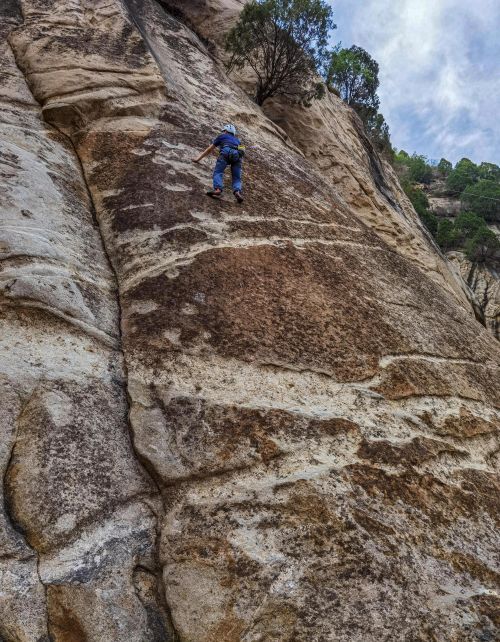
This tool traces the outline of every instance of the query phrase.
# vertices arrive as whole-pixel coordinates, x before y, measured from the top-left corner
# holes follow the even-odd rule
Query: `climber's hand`
[[[193,158],[192,161],[194,163],[199,163],[200,161],[200,159],[198,158]]]

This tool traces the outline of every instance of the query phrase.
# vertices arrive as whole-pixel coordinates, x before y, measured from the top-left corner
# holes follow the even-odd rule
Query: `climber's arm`
[[[202,152],[197,158],[192,158],[192,162],[198,163],[199,162],[208,155],[215,149],[215,145],[212,144]]]

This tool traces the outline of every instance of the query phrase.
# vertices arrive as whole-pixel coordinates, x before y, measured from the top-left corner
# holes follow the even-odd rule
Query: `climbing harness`
[[[244,154],[244,147],[242,146],[234,147],[225,145],[220,151],[220,154],[225,158],[226,162],[232,165],[240,161]],[[243,147],[243,154],[240,148],[240,147]]]

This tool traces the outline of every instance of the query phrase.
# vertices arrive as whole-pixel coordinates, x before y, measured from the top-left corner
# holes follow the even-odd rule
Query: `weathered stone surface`
[[[276,123],[312,164],[316,166],[324,177],[335,185],[336,194],[355,210],[358,217],[362,220],[394,250],[409,258],[433,279],[451,291],[465,305],[471,294],[447,263],[413,209],[390,165],[378,157],[354,112],[332,93],[327,93],[325,99],[314,102],[310,108],[291,105],[279,98],[266,101],[263,109],[265,114]],[[217,45],[219,56],[224,57],[222,33],[229,30],[246,0],[201,0],[186,3],[175,0],[161,0],[164,4],[176,11],[206,40]],[[246,70],[234,74],[235,81],[252,95],[254,84],[251,73]]]
[[[243,7],[248,0],[191,0],[187,3],[183,0],[159,0],[160,4],[166,8],[172,15],[187,23],[193,30],[209,43],[214,42],[222,46],[224,37],[230,27],[236,20]]]
[[[461,211],[461,204],[459,199],[445,196],[435,196],[429,195],[429,202],[431,211],[437,216],[443,217],[458,216]]]
[[[0,328],[0,471],[3,479],[0,518],[0,639],[25,642],[128,639],[141,641],[169,638],[157,635],[158,621],[153,622],[154,614],[168,625],[168,617],[161,602],[155,612],[152,600],[141,601],[135,579],[136,568],[145,565],[154,570],[156,518],[144,504],[147,500],[156,511],[156,491],[135,457],[129,436],[116,281],[104,249],[80,163],[70,140],[43,121],[40,109],[18,67],[9,42],[20,25],[43,18],[39,3],[27,3],[7,2],[0,7],[0,73],[3,91],[0,101]],[[43,58],[43,46],[33,59]],[[72,570],[62,573],[60,569],[64,564]]]
[[[464,280],[469,286],[474,293],[483,312],[485,317],[486,324],[496,338],[500,340],[500,271],[491,264],[474,264],[467,260],[463,253],[459,252],[449,252],[447,256],[450,261],[457,266]]]
[[[1,553],[0,566],[0,635],[6,640],[15,639],[24,642],[35,639],[42,639],[47,632],[44,590],[38,576],[36,555],[16,529],[10,514],[3,487],[0,516],[0,549]],[[12,382],[2,374],[0,378],[0,473],[3,480],[9,465],[10,455],[15,439],[15,421],[20,411],[21,401]]]
[[[335,102],[325,104],[336,119],[331,139],[342,129],[342,151],[333,143],[325,153],[328,171],[320,171],[321,156],[308,158],[231,82],[201,40],[153,0],[112,1],[22,1],[24,20],[10,36],[16,59],[58,142],[63,131],[71,161],[80,160],[106,251],[117,275],[121,315],[118,321],[112,274],[107,267],[95,270],[108,285],[101,293],[114,315],[106,338],[73,321],[64,296],[46,305],[64,307],[64,317],[49,310],[8,308],[20,337],[10,363],[9,382],[23,381],[27,362],[31,388],[24,394],[6,464],[8,497],[28,543],[37,548],[39,582],[47,586],[47,619],[54,640],[170,640],[168,610],[182,642],[438,640],[448,642],[495,638],[498,632],[498,468],[500,405],[498,342],[474,319],[460,286],[426,237],[382,165],[378,171],[395,204],[375,184],[369,165],[373,161],[355,124]],[[253,148],[245,162],[247,193],[244,205],[205,198],[211,164],[193,165],[190,159],[209,142],[223,121],[234,121]],[[117,345],[121,325],[135,454],[128,443],[123,369]],[[161,506],[137,461],[142,461],[162,494]],[[333,172],[336,154],[344,176],[350,166],[356,178],[345,182]],[[76,238],[98,233],[92,218]],[[38,362],[54,344],[52,362]],[[35,618],[25,639],[36,639]],[[68,442],[66,463],[57,447]],[[205,5],[189,2],[182,10],[199,9]],[[64,254],[56,265],[73,265]],[[40,479],[40,494],[33,495],[35,479]]]
[[[408,258],[434,280],[452,292],[465,304],[467,297],[466,289],[450,268],[416,214],[399,184],[398,180],[389,164],[378,158],[369,140],[363,132],[362,124],[353,111],[333,94],[328,93],[324,100],[315,102],[310,109],[288,105],[278,100],[269,101],[264,108],[266,114],[285,130],[291,139],[334,185],[338,194],[375,233],[397,252]],[[317,130],[321,130],[321,138],[316,135]]]
[[[145,51],[145,45],[139,34],[125,17],[125,9],[120,2],[73,0],[43,2],[20,0],[24,18],[22,27],[11,32],[10,41],[15,49],[17,62],[25,71],[25,75],[32,91],[41,104],[46,121],[55,123],[60,130],[69,133],[82,128],[93,119],[126,110],[137,115],[148,115],[156,110],[158,95],[162,93],[161,80]],[[60,16],[65,16],[64,23],[57,23]]]
[[[155,549],[155,515],[146,504],[134,503],[118,509],[115,513],[109,515],[106,521],[84,530],[74,542],[66,546],[64,550],[42,556],[39,565],[40,577],[47,587],[51,632],[56,640],[84,639],[92,642],[127,639],[136,642],[163,642],[171,639],[168,624],[168,616],[157,587]]]
[[[112,382],[105,387],[86,386],[80,381],[77,385],[56,380],[51,386],[40,385],[24,405],[22,414],[17,421],[17,437],[5,483],[16,519],[26,533],[31,544],[37,551],[45,551],[57,544],[62,545],[75,530],[111,510],[113,506],[148,491],[139,467],[135,464],[128,441],[123,437],[123,428],[126,424],[125,408],[121,383],[112,388]],[[58,502],[52,499],[57,488]]]

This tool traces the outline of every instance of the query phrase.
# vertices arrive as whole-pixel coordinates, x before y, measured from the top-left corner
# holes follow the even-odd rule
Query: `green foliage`
[[[436,237],[437,232],[439,223],[438,224],[438,219],[431,211],[427,210],[420,215],[421,220],[433,237]]]
[[[478,170],[479,178],[486,180],[490,180],[500,182],[500,167],[495,164],[486,162],[482,162],[479,166]]]
[[[404,150],[400,150],[396,155],[396,157],[400,162],[405,163],[409,158],[410,160],[410,155]]]
[[[327,43],[330,30],[335,28],[332,17],[332,9],[325,0],[252,0],[244,6],[237,23],[226,37],[226,49],[231,55],[227,68],[241,68],[247,65],[254,71],[257,79],[255,94],[255,101],[260,105],[273,96],[283,96],[292,101],[309,105],[310,101],[324,96],[324,84],[317,81],[319,72],[328,64],[330,55],[327,51]]]
[[[429,201],[425,192],[421,189],[413,185],[408,181],[403,181],[402,186],[405,192],[412,204],[414,208],[419,215],[423,215],[429,208]]]
[[[429,209],[429,201],[424,191],[412,184],[406,179],[402,184],[403,189],[408,197],[421,220],[432,235],[435,236],[438,229],[438,219]]]
[[[389,127],[381,113],[378,113],[374,110],[367,109],[365,113],[360,114],[364,124],[366,132],[370,138],[376,150],[390,161],[392,161],[394,157],[394,151],[390,139]]]
[[[439,172],[442,177],[446,177],[450,174],[453,169],[453,166],[451,162],[443,158],[442,157],[437,167],[437,168]]]
[[[453,221],[448,218],[439,220],[429,209],[429,201],[424,191],[407,180],[402,180],[402,186],[405,192],[423,223],[435,239],[438,245],[445,251],[456,249],[465,250],[467,257],[472,261],[500,261],[500,242],[494,233],[490,230],[482,217],[472,212],[463,212]]]
[[[453,222],[450,219],[446,218],[439,221],[438,228],[436,235],[436,241],[441,248],[446,251],[451,249],[456,246],[457,238],[455,227]]]
[[[362,48],[354,45],[349,48],[334,50],[331,55],[331,59],[326,76],[327,84],[336,88],[345,102],[354,107],[368,107],[376,111],[379,106],[379,99],[376,93],[379,85],[378,73],[380,65]]]
[[[456,233],[457,243],[462,246],[481,229],[487,227],[483,218],[471,212],[463,212],[455,219],[454,226]]]
[[[467,158],[462,158],[456,165],[453,171],[449,175],[446,183],[448,191],[451,195],[456,195],[460,194],[469,186],[474,184],[479,178],[479,167]]]
[[[467,258],[473,262],[494,261],[500,260],[500,242],[496,235],[489,229],[484,219],[476,214],[469,212],[464,212],[459,215],[454,222],[449,219],[443,219],[439,223],[436,235],[436,240],[439,246],[445,251],[453,249],[461,249],[465,250]]]
[[[463,191],[461,199],[463,207],[474,212],[488,221],[493,222],[500,222],[500,183],[489,180],[481,180],[478,182],[469,186]]]
[[[335,92],[357,112],[363,122],[366,131],[377,151],[392,161],[394,157],[394,152],[390,140],[389,128],[382,114],[378,112],[379,98],[376,92],[379,85],[379,64],[362,48],[354,45],[349,48],[336,48],[331,53],[331,59],[326,71],[326,82],[328,87]]]
[[[394,158],[394,150],[391,143],[389,127],[384,117],[381,113],[378,113],[375,118],[372,125],[369,121],[367,125],[368,133],[377,151],[384,156],[390,161]]]
[[[413,154],[406,163],[409,169],[409,173],[408,176],[411,181],[420,183],[429,184],[432,178],[432,167],[428,163],[426,157],[421,155]]]
[[[433,168],[428,162],[426,157],[415,153],[411,156],[403,150],[400,150],[395,156],[395,165],[400,174],[404,174],[406,179],[411,182],[429,184],[431,181],[433,174]]]
[[[469,260],[476,262],[482,262],[490,260],[500,260],[500,242],[495,234],[485,225],[483,227],[479,228],[472,238],[468,240],[465,246],[466,255]]]
[[[429,209],[429,202],[427,196],[415,183],[427,183],[432,177],[432,168],[425,157],[414,154],[410,156],[402,149],[394,156],[394,165],[399,175],[403,189],[412,203],[421,220],[434,237],[438,245],[445,251],[454,249],[463,250],[471,261],[484,261],[495,262],[500,261],[500,242],[496,235],[489,229],[486,221],[500,222],[500,168],[492,163],[482,163],[479,167],[468,159],[462,158],[453,169],[450,162],[442,158],[436,169],[443,177],[448,173],[447,185],[451,192],[455,190],[462,192],[462,207],[466,209],[454,220],[448,218],[438,219]]]
[[[454,170],[470,174],[469,175],[476,180],[479,178],[479,168],[474,162],[467,158],[462,158],[455,166]]]

